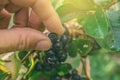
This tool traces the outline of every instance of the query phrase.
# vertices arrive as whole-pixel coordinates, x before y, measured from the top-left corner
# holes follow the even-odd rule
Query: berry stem
[[[28,57],[28,56],[32,55],[30,54],[35,52],[35,50],[31,50],[33,51],[29,51],[21,61],[22,64],[25,60],[26,62],[26,60]]]
[[[10,74],[4,79],[6,80],[10,80],[11,78],[11,74]]]
[[[86,72],[86,62],[85,57],[80,56],[82,57],[80,58],[83,65],[83,70],[86,76],[87,73]]]
[[[89,80],[93,80],[91,78],[90,72],[91,72],[90,59],[88,55],[85,60],[86,60],[86,76]]]

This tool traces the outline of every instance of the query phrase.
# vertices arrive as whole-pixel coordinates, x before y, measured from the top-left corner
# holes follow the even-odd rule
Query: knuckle
[[[30,42],[29,36],[27,32],[25,33],[24,34],[23,30],[20,30],[19,38],[18,41],[19,39],[18,44],[17,46],[19,50],[27,50],[29,48]]]

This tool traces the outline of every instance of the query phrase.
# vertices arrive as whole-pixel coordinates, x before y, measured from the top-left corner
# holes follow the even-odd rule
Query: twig
[[[85,60],[86,60],[86,76],[89,80],[93,80],[91,78],[90,72],[91,72],[90,60],[88,55]]]
[[[115,1],[113,0],[112,2],[104,7],[105,10],[109,9],[110,7],[120,1]]]
[[[90,73],[91,69],[90,65],[90,61],[89,56],[85,56],[87,57],[81,57],[81,61],[83,65],[83,69],[85,76],[86,77],[90,80],[92,80]]]
[[[6,62],[7,63],[12,61],[10,60],[4,60],[0,59],[1,62]]]
[[[83,68],[83,64],[81,63],[79,67],[77,69],[78,72],[81,76]]]
[[[80,56],[82,57],[80,58],[83,65],[83,70],[86,76],[86,64],[85,57]]]
[[[10,74],[4,79],[6,80],[10,80],[11,76],[11,74]]]
[[[30,54],[35,52],[35,50],[31,50],[33,51],[29,51],[26,55],[21,61],[22,64],[28,57],[28,56],[32,55]]]

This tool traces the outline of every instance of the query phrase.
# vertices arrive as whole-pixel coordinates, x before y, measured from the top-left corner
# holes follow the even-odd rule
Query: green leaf
[[[8,74],[0,70],[0,80],[5,80],[5,79],[8,75]]]
[[[70,57],[76,57],[77,55],[77,49],[76,44],[76,40],[72,40],[72,42],[70,44],[69,48],[68,53]]]
[[[56,11],[57,11],[61,19],[62,23],[66,22],[70,20],[78,17],[82,17],[86,15],[86,13],[87,13],[92,10],[92,11],[95,10],[95,6],[93,2],[88,0],[65,0],[63,4],[64,5],[60,5],[62,6],[58,7]]]
[[[71,64],[65,63],[63,64],[61,64],[57,69],[59,75],[62,76],[68,73],[69,73],[69,72],[72,68]]]
[[[108,5],[114,0],[94,0],[95,3],[104,7],[107,5]]]
[[[65,3],[57,9],[57,13],[58,13],[61,19],[62,23],[64,23],[79,16],[82,16],[86,14],[80,12],[77,8],[73,7],[75,6],[70,3]]]
[[[15,55],[19,53],[17,52],[15,52],[12,57],[10,65],[10,69],[12,76],[12,80],[16,80],[17,76],[18,78],[20,67],[21,69],[21,63],[17,56]]]
[[[27,55],[28,51],[20,51],[17,55],[20,60],[21,60]],[[24,62],[23,64],[25,67],[29,67],[30,61],[28,57]]]
[[[96,5],[95,5],[93,0],[64,0],[65,3],[71,3],[72,4],[77,8],[82,11],[86,11],[93,10],[95,9]]]
[[[44,78],[43,79],[44,75],[43,77],[42,72],[38,71],[34,71],[36,70],[32,71],[32,75],[28,77],[30,78],[27,80],[43,80]]]
[[[87,34],[92,37],[95,38],[99,39],[102,38],[102,39],[107,35],[108,31],[108,22],[106,16],[106,15],[103,9],[99,7],[96,11],[95,13],[90,13],[92,14],[89,13],[86,17],[84,21],[82,23],[84,29]]]
[[[81,56],[85,56],[91,51],[93,47],[93,44],[90,40],[86,39],[78,39],[76,43],[77,49],[77,50]]]
[[[27,77],[32,71],[34,71],[35,62],[33,58],[33,55],[30,55],[29,58],[30,62],[30,66],[29,69],[25,75],[24,78],[28,78]]]
[[[20,51],[18,55],[19,59],[21,60],[25,57],[28,52],[29,51]]]
[[[120,3],[118,3],[116,4],[107,11],[107,15],[110,22],[110,30],[108,35],[103,39],[97,40],[100,45],[104,48],[108,50],[115,51],[116,52],[120,52]]]
[[[48,71],[43,69],[42,71],[36,71],[35,68],[32,70],[31,71],[26,78],[26,79],[29,78],[29,80],[50,80],[48,79],[57,73],[56,69],[52,69]]]

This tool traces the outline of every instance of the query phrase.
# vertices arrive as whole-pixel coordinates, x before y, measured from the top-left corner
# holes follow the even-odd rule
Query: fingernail
[[[52,44],[50,40],[46,40],[38,42],[36,47],[35,50],[43,50],[44,51],[50,49],[52,46]]]

